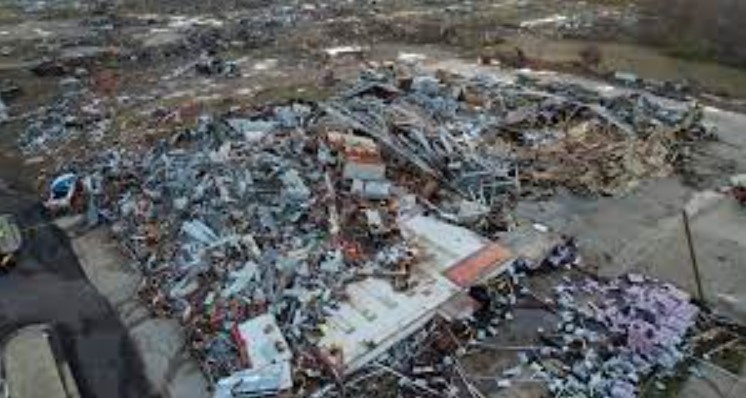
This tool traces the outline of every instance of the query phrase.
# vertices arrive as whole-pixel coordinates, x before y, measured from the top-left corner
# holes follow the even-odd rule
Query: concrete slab
[[[702,374],[702,377],[693,376],[688,379],[677,396],[680,398],[722,397],[727,398],[746,397],[746,380],[706,365],[702,364],[697,366]]]
[[[199,397],[210,396],[205,391],[206,386],[203,374],[194,361],[188,361],[178,368],[170,380],[166,392],[168,396],[176,398],[185,397]]]
[[[87,277],[115,308],[136,298],[137,289],[141,282],[142,278],[132,267],[125,265],[131,262],[119,254],[115,241],[108,238],[108,232],[103,229],[96,229],[72,240],[73,248],[79,259]]]
[[[166,379],[172,359],[176,357],[183,348],[185,341],[181,328],[175,321],[166,319],[148,319],[148,320],[136,326],[130,330],[130,334],[144,363],[146,374],[156,387],[162,388]]]

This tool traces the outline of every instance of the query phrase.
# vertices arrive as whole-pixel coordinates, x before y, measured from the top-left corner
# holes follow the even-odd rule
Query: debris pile
[[[343,391],[370,396],[390,396],[390,390],[405,394],[455,397],[484,395],[477,386],[480,381],[489,381],[491,386],[505,389],[528,384],[537,385],[552,396],[618,397],[622,398],[642,396],[642,389],[651,384],[657,389],[667,388],[661,380],[678,375],[700,349],[695,333],[702,328],[699,308],[692,303],[688,294],[670,284],[635,274],[608,280],[587,277],[580,274],[570,277],[579,262],[577,248],[570,239],[554,247],[542,261],[516,259],[507,273],[474,286],[468,291],[476,310],[470,315],[462,313],[463,320],[441,319],[429,323],[345,381]],[[523,334],[536,336],[533,344],[494,347],[489,340],[508,332],[503,329],[517,320],[515,313],[521,308],[542,308],[557,318],[556,328],[536,331],[519,330]],[[501,371],[489,373],[490,366],[474,369],[468,357],[487,353],[486,361],[498,362],[496,350],[517,352],[516,360]],[[548,297],[540,299],[542,289],[534,290],[536,278],[547,278],[551,291]],[[329,386],[324,393],[336,391],[334,386]],[[511,341],[517,336],[508,336],[506,340]]]
[[[682,148],[708,136],[696,107],[676,111],[639,95],[623,94],[611,97],[569,85],[545,84],[527,80],[505,81],[494,78],[428,74],[386,68],[365,73],[350,89],[321,104],[294,103],[216,117],[202,116],[195,128],[179,132],[148,147],[113,149],[95,159],[87,173],[99,188],[88,205],[113,224],[113,230],[147,275],[139,294],[155,313],[180,319],[185,326],[194,354],[217,389],[273,392],[290,389],[302,396],[361,368],[431,319],[439,306],[500,268],[511,256],[510,251],[487,239],[511,228],[510,205],[525,191],[561,186],[593,192],[614,192],[636,179],[670,170]],[[619,303],[608,302],[621,288],[611,283],[594,288],[602,298],[588,312],[561,295],[560,306],[570,325],[587,318],[599,326],[565,331],[587,346],[630,333],[629,343],[610,347],[608,352],[589,350],[578,380],[565,374],[556,388],[575,389],[590,376],[595,389],[629,388],[609,380],[631,362],[641,375],[658,360],[676,361],[674,348],[688,328],[688,321],[665,318],[686,308],[675,292],[642,283],[624,291]],[[576,244],[570,239],[541,263],[516,262],[514,269],[561,268],[579,262]],[[487,308],[495,303],[506,308],[514,301],[503,297],[481,303]],[[252,343],[274,348],[258,353]],[[472,289],[472,300],[488,297]],[[491,312],[476,312],[477,318],[489,318]],[[661,318],[644,318],[652,310]],[[657,336],[660,327],[673,328]]]
[[[585,194],[616,194],[626,192],[641,179],[669,174],[684,158],[687,146],[711,137],[711,133],[702,123],[703,111],[696,105],[680,108],[666,106],[659,100],[640,93],[600,93],[576,85],[559,82],[545,83],[524,78],[513,81],[498,80],[492,76],[465,77],[452,75],[432,76],[381,73],[364,75],[360,84],[329,105],[327,111],[373,137],[426,173],[445,181],[463,196],[489,207],[495,203],[495,196],[506,191],[519,178],[530,188],[563,186]]]
[[[562,321],[555,335],[544,339],[551,344],[550,349],[541,351],[536,359],[529,362],[543,376],[547,377],[549,390],[555,394],[594,396],[629,397],[639,396],[641,383],[654,372],[659,376],[673,373],[688,354],[685,338],[695,323],[699,308],[690,303],[690,296],[672,285],[636,275],[605,282],[590,280],[581,286],[561,285],[555,287],[556,299]]]
[[[466,87],[445,84],[435,77],[426,75],[399,78],[382,73],[369,73],[364,75],[359,83],[336,99],[324,105],[324,111],[333,117],[375,139],[394,155],[436,181],[443,183],[462,196],[489,208],[497,202],[500,195],[513,191],[517,184],[515,162],[511,153],[491,146],[481,146],[479,141],[499,120],[484,109],[472,106],[459,97]]]
[[[577,248],[571,240],[556,245],[542,261],[515,260],[509,272],[471,288],[468,294],[477,305],[474,314],[464,322],[458,321],[445,325],[436,333],[431,333],[430,346],[443,348],[443,334],[450,347],[439,358],[430,360],[431,374],[427,380],[441,380],[434,373],[451,375],[451,380],[464,371],[458,363],[468,356],[485,350],[512,351],[517,353],[517,361],[488,378],[482,368],[477,371],[481,379],[487,378],[500,388],[509,388],[516,384],[539,384],[554,397],[570,396],[630,398],[640,396],[644,386],[652,380],[659,380],[676,375],[695,353],[694,335],[700,311],[691,301],[689,294],[670,284],[640,275],[633,274],[609,280],[588,277],[577,274],[571,278],[574,266],[580,263]],[[534,344],[514,346],[493,346],[489,339],[501,335],[503,326],[514,321],[514,311],[523,308],[537,308],[536,304],[557,318],[556,327],[522,332],[535,338]],[[547,278],[552,293],[544,299],[540,288],[534,291],[536,278]],[[408,364],[408,369],[422,368],[423,355],[414,360],[397,362]],[[469,381],[476,376],[466,371],[461,380],[469,392],[472,388]],[[456,388],[452,383],[444,391]],[[656,388],[666,388],[659,381]]]
[[[608,98],[562,85],[549,87],[550,91],[567,99],[566,92],[574,93],[568,98],[576,98],[568,102],[563,98],[559,103],[553,99],[545,100],[536,105],[545,118],[526,118],[520,123],[529,123],[529,129],[518,133],[523,143],[528,143],[530,148],[521,151],[523,160],[531,162],[526,167],[531,180],[538,185],[564,186],[580,193],[603,194],[614,195],[626,192],[644,178],[664,176],[685,164],[688,147],[700,141],[712,138],[711,132],[702,124],[703,111],[697,104],[681,109],[664,107],[659,101],[640,94],[625,94]]]
[[[416,259],[416,250],[403,238],[394,222],[397,216],[397,201],[389,201],[395,188],[386,178],[385,164],[380,163],[377,145],[365,138],[333,132],[312,134],[299,129],[311,116],[311,107],[297,105],[275,108],[272,118],[205,120],[199,129],[174,137],[171,143],[164,142],[145,152],[109,153],[96,170],[107,188],[102,213],[115,220],[114,229],[141,264],[148,278],[140,293],[156,312],[181,319],[187,327],[197,356],[203,360],[208,374],[219,378],[248,366],[235,340],[234,328],[248,319],[268,312],[275,315],[281,330],[296,353],[312,348],[324,315],[344,297],[344,286],[357,278],[373,275],[392,280],[401,289],[407,288],[408,267]]]

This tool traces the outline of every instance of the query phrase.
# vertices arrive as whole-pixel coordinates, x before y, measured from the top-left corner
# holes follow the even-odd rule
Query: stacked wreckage
[[[554,396],[634,397],[651,375],[674,371],[690,353],[689,337],[700,312],[685,293],[672,286],[638,276],[608,281],[587,276],[554,284],[553,296],[540,299],[527,282],[535,274],[572,272],[581,261],[575,241],[545,236],[546,252],[529,254],[502,237],[517,227],[510,210],[519,198],[548,194],[561,186],[586,194],[614,194],[627,190],[642,178],[670,173],[685,163],[688,147],[711,137],[698,106],[674,107],[640,93],[605,94],[566,84],[544,83],[523,77],[508,81],[482,76],[470,78],[446,73],[428,74],[396,66],[366,71],[352,87],[322,103],[293,103],[200,118],[198,125],[147,147],[112,149],[76,172],[85,177],[90,215],[106,220],[147,276],[139,294],[155,313],[182,320],[193,352],[220,397],[273,395],[283,392],[293,396],[340,396],[357,392],[366,396],[482,396],[458,358],[498,333],[499,323],[512,318],[512,308],[531,298],[560,316],[556,331],[541,334],[542,345],[521,351],[519,366],[492,380],[503,388],[516,378],[544,384]]]

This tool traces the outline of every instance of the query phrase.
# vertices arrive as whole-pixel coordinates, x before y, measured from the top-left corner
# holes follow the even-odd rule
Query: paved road
[[[0,337],[4,336],[20,326],[40,322],[49,322],[54,324],[60,332],[64,350],[84,397],[102,397],[106,398],[129,397],[137,398],[154,396],[143,375],[141,364],[123,326],[108,303],[90,284],[83,273],[64,233],[55,227],[46,226],[25,232],[26,241],[21,251],[18,266],[12,272],[0,276]],[[22,228],[46,223],[42,208],[35,196],[22,193],[14,189],[14,168],[9,166],[8,162],[0,159],[0,213],[14,213]]]

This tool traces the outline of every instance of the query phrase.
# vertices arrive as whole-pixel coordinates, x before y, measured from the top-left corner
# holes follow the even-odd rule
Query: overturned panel
[[[416,216],[402,222],[404,229],[417,243],[430,258],[429,263],[452,282],[461,287],[467,287],[477,282],[482,278],[499,272],[512,256],[511,252],[503,246],[493,242],[472,231],[465,228],[447,223],[431,217],[421,216]]]
[[[406,291],[396,291],[388,280],[369,278],[348,285],[346,292],[348,297],[327,319],[323,329],[324,335],[319,345],[320,350],[330,366],[343,375],[359,369],[420,328],[435,316],[439,308],[481,277],[493,273],[510,258],[510,251],[466,229],[430,217],[416,216],[400,221],[401,225],[422,250],[422,260],[413,267],[410,279],[412,287]]]
[[[457,292],[456,287],[444,278],[417,270],[412,279],[416,286],[405,292],[395,291],[390,282],[381,279],[369,278],[349,285],[346,291],[349,297],[326,321],[324,327],[324,336],[319,344],[320,349],[327,362],[341,374],[353,372],[362,367],[383,353],[396,343],[405,338],[418,329],[434,316],[437,308]]]
[[[401,221],[404,233],[415,241],[424,251],[429,263],[439,272],[445,272],[453,266],[488,245],[490,241],[476,233],[465,228],[444,222],[432,217],[418,215]]]

